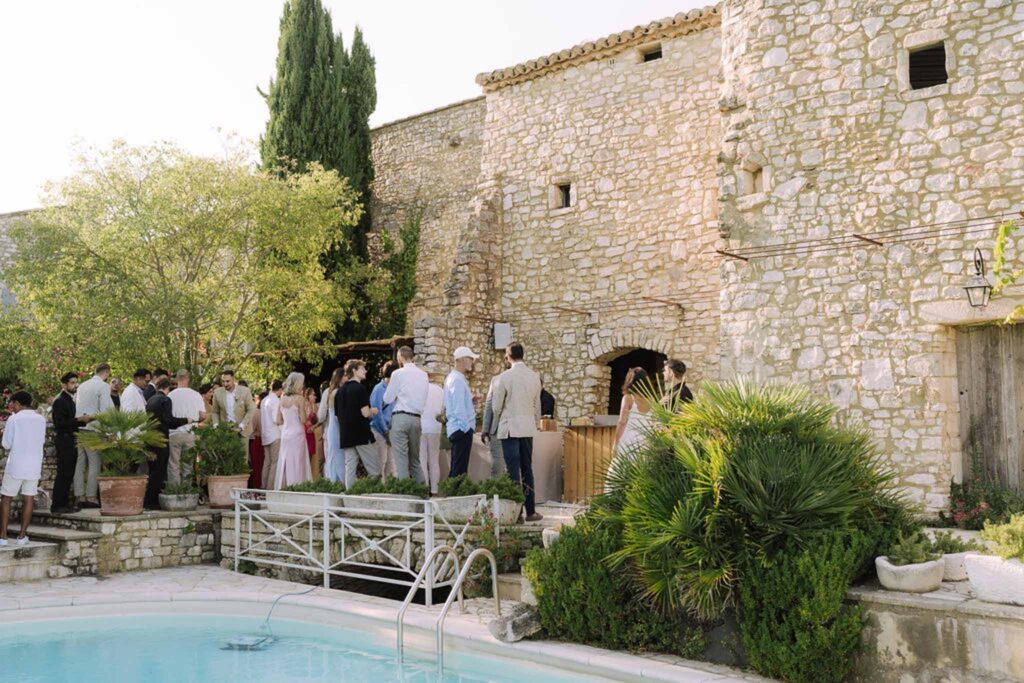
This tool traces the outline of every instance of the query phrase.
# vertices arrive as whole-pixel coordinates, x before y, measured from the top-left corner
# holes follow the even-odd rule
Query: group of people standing
[[[223,371],[218,382],[204,387],[199,392],[191,387],[191,374],[185,369],[178,370],[172,378],[166,370],[136,369],[130,382],[119,395],[111,388],[109,364],[97,365],[94,376],[80,384],[77,373],[70,372],[61,377],[61,392],[53,402],[52,411],[57,465],[52,504],[53,512],[68,513],[99,506],[97,478],[101,465],[100,453],[77,446],[76,434],[102,412],[115,407],[122,412],[147,412],[167,441],[163,446],[152,449],[149,459],[140,466],[139,473],[148,476],[145,506],[154,509],[159,507],[158,495],[167,483],[177,484],[190,477],[192,466],[187,454],[195,445],[194,429],[197,425],[224,422],[232,423],[241,437],[247,438],[252,430],[253,398],[248,388],[236,381],[233,371]],[[71,501],[72,488],[75,500]]]
[[[399,347],[396,362],[384,363],[378,384],[371,390],[364,384],[368,372],[364,360],[353,359],[334,372],[320,402],[318,421],[324,424],[325,476],[352,486],[360,464],[369,476],[411,478],[424,483],[436,494],[441,476],[440,449],[442,429],[451,445],[450,477],[467,474],[479,407],[484,413],[483,439],[492,445],[492,476],[505,471],[524,487],[526,520],[540,520],[535,508],[532,462],[532,443],[541,413],[541,385],[539,376],[525,365],[523,345],[514,342],[506,350],[506,371],[493,380],[486,399],[471,390],[468,378],[479,356],[466,346],[455,349],[452,370],[443,379],[438,375],[432,376],[416,364],[412,348]],[[277,486],[295,483],[287,477],[273,484]],[[302,423],[301,414],[294,423]]]
[[[309,480],[312,476],[310,456],[317,451],[312,430],[323,425],[324,476],[351,487],[361,466],[368,476],[410,478],[426,483],[436,495],[441,477],[441,436],[444,429],[451,447],[450,477],[468,473],[478,412],[482,412],[481,438],[491,451],[491,476],[505,472],[525,489],[525,520],[542,519],[536,511],[532,458],[539,417],[554,414],[554,398],[544,390],[539,375],[525,364],[525,347],[514,342],[505,349],[505,371],[491,379],[486,398],[471,390],[469,380],[479,356],[466,346],[456,348],[448,376],[431,375],[416,365],[413,350],[405,345],[381,369],[379,382],[371,390],[366,387],[367,368],[363,359],[348,360],[321,389],[319,406],[302,373],[293,372],[283,381],[275,381],[256,401],[248,387],[229,370],[199,392],[190,387],[191,374],[182,368],[172,378],[165,370],[139,368],[121,392],[111,386],[109,364],[99,364],[92,377],[80,384],[76,372],[61,377],[61,391],[52,406],[57,466],[52,505],[54,512],[68,513],[99,505],[97,487],[100,455],[77,445],[76,434],[102,412],[116,406],[123,412],[146,411],[167,439],[139,469],[148,476],[146,507],[158,507],[158,494],[168,482],[176,484],[188,477],[194,463],[187,455],[195,444],[195,425],[229,423],[243,440],[255,442],[263,459],[256,464],[251,485],[275,489]],[[10,455],[0,492],[2,523],[6,525],[11,498],[21,494],[26,502],[20,541],[24,536],[39,480],[46,421],[31,409],[31,396],[22,390],[11,397],[12,413],[2,439]],[[651,379],[641,367],[627,373],[616,437],[616,458],[624,457],[642,438],[652,423]],[[673,358],[664,364],[662,401],[669,405],[693,399],[685,380],[686,364]]]

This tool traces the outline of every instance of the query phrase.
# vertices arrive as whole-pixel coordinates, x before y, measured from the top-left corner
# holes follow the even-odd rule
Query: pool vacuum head
[[[245,635],[235,637],[227,641],[222,650],[240,650],[251,651],[264,649],[274,641],[271,635]]]

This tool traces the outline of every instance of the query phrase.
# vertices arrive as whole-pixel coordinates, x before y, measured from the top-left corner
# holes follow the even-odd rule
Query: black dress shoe
[[[99,503],[95,503],[87,501],[85,501],[80,504],[79,508],[89,508],[93,509],[101,507]]]
[[[51,512],[57,514],[72,514],[80,512],[81,508],[74,506],[64,506],[52,509]]]

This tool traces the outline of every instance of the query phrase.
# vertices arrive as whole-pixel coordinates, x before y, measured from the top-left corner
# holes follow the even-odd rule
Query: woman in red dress
[[[309,404],[309,411],[305,423],[305,434],[307,442],[307,447],[311,462],[318,456],[316,445],[316,438],[314,430],[317,423],[317,410],[316,391],[311,387],[307,387],[305,391],[305,397]],[[323,462],[316,470],[322,474],[323,472]]]

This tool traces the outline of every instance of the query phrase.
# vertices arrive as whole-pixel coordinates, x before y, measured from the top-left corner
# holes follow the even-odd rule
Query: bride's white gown
[[[650,430],[654,425],[654,419],[650,411],[646,413],[641,412],[635,399],[628,413],[626,426],[615,448],[615,452],[609,467],[609,472],[613,472],[621,460],[632,457],[634,450],[643,442]],[[609,491],[609,484],[606,476],[605,491]]]

